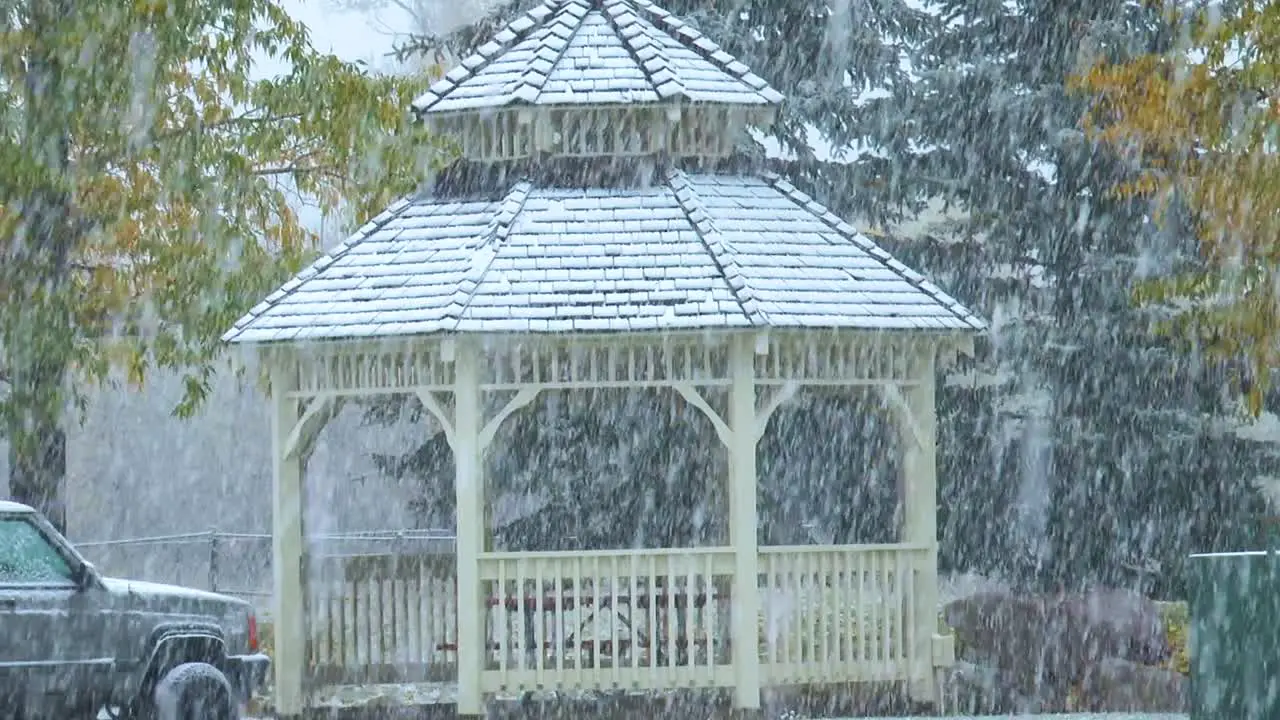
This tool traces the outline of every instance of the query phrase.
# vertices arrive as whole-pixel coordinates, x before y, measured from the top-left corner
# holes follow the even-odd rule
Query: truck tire
[[[153,700],[156,720],[239,720],[239,708],[230,684],[224,674],[214,666],[204,663],[185,663],[174,668],[166,673],[156,686]]]

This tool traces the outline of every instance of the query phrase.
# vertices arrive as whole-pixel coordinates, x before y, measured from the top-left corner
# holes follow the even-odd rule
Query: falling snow
[[[1206,62],[1168,12],[1129,0],[666,0],[217,0],[179,25],[161,5],[19,0],[1,19],[0,156],[0,407],[0,716],[145,717],[150,707],[207,701],[169,715],[271,717],[312,709],[436,706],[530,713],[527,703],[595,717],[658,712],[697,719],[756,705],[767,720],[922,715],[1130,720],[1276,716],[1280,646],[1258,630],[1279,611],[1271,550],[1280,540],[1280,396],[1268,385],[1275,351],[1257,351],[1274,301],[1262,300],[1231,336],[1164,322],[1235,301],[1271,281],[1272,240],[1226,261],[1227,290],[1151,300],[1150,283],[1220,266],[1199,250],[1211,224],[1175,192],[1152,198],[1117,191],[1137,178],[1174,177],[1151,148],[1101,143],[1085,121],[1096,100],[1073,81],[1103,58],[1120,64],[1148,54]],[[1261,133],[1260,168],[1275,142],[1274,59],[1262,43],[1225,59],[1252,58],[1244,99],[1224,99],[1231,141]],[[1221,246],[1246,248],[1271,212],[1247,199],[1234,206]],[[153,650],[173,622],[228,647],[224,662],[182,633],[188,665]],[[1232,29],[1239,8],[1211,5],[1209,26]],[[1179,158],[1222,152],[1197,138],[1177,146]],[[159,689],[124,670],[154,662]],[[243,681],[239,667],[263,668],[274,663],[263,684]]]

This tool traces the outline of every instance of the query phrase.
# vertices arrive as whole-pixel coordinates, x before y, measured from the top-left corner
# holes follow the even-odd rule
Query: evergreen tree
[[[708,422],[669,391],[641,394],[643,401],[621,393],[594,393],[586,404],[544,393],[530,408],[508,419],[488,466],[492,495],[528,496],[540,510],[500,529],[497,541],[557,547],[569,537],[582,547],[660,546],[706,543],[723,536],[724,449]],[[856,15],[849,5],[815,0],[751,0],[731,6],[704,0],[674,0],[661,5],[699,28],[789,97],[772,132],[772,141],[794,160],[774,161],[771,167],[806,186],[880,187],[880,193],[850,192],[843,208],[885,218],[897,188],[872,182],[893,175],[882,155],[864,155],[853,160],[815,155],[811,145],[814,137],[839,147],[884,134],[885,93],[861,99],[861,88],[896,87],[908,80],[900,57],[922,38],[930,18],[911,3],[895,0],[864,3]],[[894,455],[892,433],[878,399],[803,392],[791,406],[780,409],[761,445],[761,533],[763,541],[780,544],[809,542],[817,535],[851,542],[891,539],[896,501],[896,463],[884,463]],[[397,50],[403,57],[464,58],[537,0],[521,0],[503,5],[480,21],[443,36],[409,35]],[[442,498],[450,487],[452,467],[439,457],[448,449],[433,441],[406,458],[381,458],[389,472],[421,476],[431,498]],[[836,443],[817,449],[808,440],[835,425],[843,426]],[[450,500],[420,503],[425,514],[435,517]],[[763,147],[744,137],[744,153],[764,159]],[[581,442],[596,450],[574,449]]]
[[[879,242],[992,320],[993,329],[975,361],[946,377],[939,394],[941,550],[945,568],[999,573],[1031,585],[1132,584],[1135,567],[1158,567],[1156,592],[1180,593],[1182,559],[1187,552],[1238,546],[1258,500],[1247,479],[1270,459],[1258,449],[1223,434],[1230,402],[1223,371],[1150,332],[1151,312],[1130,303],[1131,281],[1195,262],[1187,232],[1176,223],[1159,227],[1150,222],[1150,203],[1108,191],[1141,168],[1085,136],[1080,124],[1090,98],[1071,92],[1067,79],[1101,54],[1118,59],[1169,48],[1174,32],[1157,10],[1121,0],[1030,0],[1018,3],[947,0],[926,13],[895,0],[854,4],[788,0],[672,0],[663,6],[692,22],[788,96],[772,139],[785,152],[772,165],[838,213],[887,229],[926,206],[945,211],[929,232],[878,233]],[[887,540],[892,536],[896,468],[882,461],[896,451],[875,398],[805,393],[779,412],[760,448],[764,542]],[[657,409],[630,405],[606,416],[646,430],[656,447],[720,448],[706,427],[687,433]],[[590,420],[546,422],[542,408],[511,419],[514,447],[525,453],[557,432],[563,443],[590,436]],[[514,3],[482,22],[446,38],[415,38],[402,51],[420,52],[446,46],[461,55],[530,3]],[[627,508],[640,496],[620,491],[584,510]],[[566,460],[586,483],[612,461]],[[875,149],[842,157],[812,151],[818,145]],[[584,511],[568,491],[561,517]],[[657,454],[643,463],[646,477],[667,477],[648,464],[665,462]],[[815,447],[808,439],[818,432],[839,441]],[[744,152],[763,155],[764,147],[744,143]],[[686,477],[719,470],[708,463]]]
[[[949,0],[940,5],[941,30],[918,49],[920,82],[900,99],[917,144],[932,151],[910,157],[908,176],[926,179],[934,191],[963,210],[963,250],[933,247],[904,253],[997,321],[981,372],[998,380],[993,394],[944,394],[949,423],[969,417],[974,429],[951,438],[1007,460],[984,472],[963,460],[964,445],[943,452],[951,543],[943,543],[951,564],[987,566],[1051,588],[1089,583],[1128,584],[1133,565],[1162,567],[1159,591],[1177,591],[1183,555],[1239,541],[1231,532],[1247,519],[1256,497],[1243,478],[1260,460],[1256,452],[1235,454],[1234,462],[1178,464],[1209,447],[1215,455],[1240,448],[1219,435],[1226,397],[1221,369],[1188,356],[1151,332],[1152,315],[1129,302],[1134,280],[1189,261],[1186,226],[1152,224],[1150,203],[1110,191],[1141,168],[1081,132],[1090,97],[1070,91],[1068,79],[1102,53],[1116,60],[1166,50],[1176,34],[1157,9],[1121,0],[1029,0],[1015,4]],[[1005,522],[1025,528],[1024,538],[991,553],[989,515],[973,508],[991,505],[992,487],[1020,489],[1003,500]],[[1203,515],[1205,505],[1224,510],[1214,523]],[[1031,506],[1034,519],[1018,518],[1017,505]]]

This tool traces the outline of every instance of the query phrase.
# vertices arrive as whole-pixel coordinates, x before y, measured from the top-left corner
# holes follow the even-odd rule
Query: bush
[[[1172,651],[1171,656],[1162,666],[1185,675],[1189,674],[1189,608],[1185,602],[1160,602],[1159,606],[1170,646]]]
[[[1184,674],[1189,675],[1189,608],[1186,602],[1157,602],[1156,604],[1160,612],[1171,653],[1169,658],[1158,666]],[[946,633],[952,630],[947,624],[944,614],[939,613],[939,633]],[[959,657],[963,651],[961,639],[957,636],[956,641],[956,652]]]

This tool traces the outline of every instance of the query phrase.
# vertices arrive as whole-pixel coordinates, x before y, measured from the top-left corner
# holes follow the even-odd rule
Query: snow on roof
[[[419,113],[438,113],[518,105],[621,105],[675,100],[760,106],[781,103],[783,96],[711,40],[649,0],[547,0],[510,24],[412,103]]]
[[[752,327],[962,331],[984,330],[984,321],[782,178],[699,174],[670,169],[662,182],[643,187],[565,188],[518,181],[502,192],[464,198],[419,198],[396,203],[246,314],[222,339],[239,343],[382,337],[440,333],[642,331]]]

